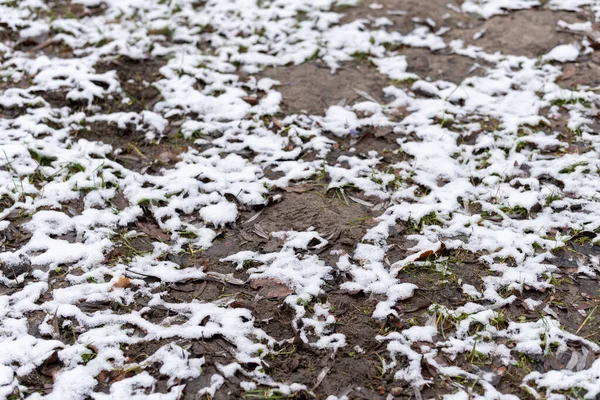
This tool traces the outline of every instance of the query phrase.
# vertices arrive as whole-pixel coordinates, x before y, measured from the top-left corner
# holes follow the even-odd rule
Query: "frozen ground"
[[[600,395],[600,175],[600,95],[599,0],[267,0],[0,0],[0,397],[11,399],[229,399],[233,398],[360,399],[598,399]]]

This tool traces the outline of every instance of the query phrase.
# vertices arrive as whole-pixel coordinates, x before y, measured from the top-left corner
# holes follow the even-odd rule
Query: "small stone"
[[[400,387],[395,387],[390,390],[390,392],[391,394],[396,397],[401,395],[403,391],[404,390]]]
[[[386,390],[384,386],[381,386],[377,387],[377,390],[378,394],[383,395],[386,393]]]

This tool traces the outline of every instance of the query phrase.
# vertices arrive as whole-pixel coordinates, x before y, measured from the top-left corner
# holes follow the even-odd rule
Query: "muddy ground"
[[[438,398],[438,394],[452,392],[452,382],[425,368],[424,377],[433,381],[420,394],[394,380],[391,374],[382,373],[381,355],[385,346],[374,337],[423,323],[432,318],[429,307],[434,304],[457,307],[469,301],[458,282],[482,288],[482,275],[490,274],[474,253],[454,252],[445,255],[449,260],[443,273],[433,268],[412,266],[400,272],[399,279],[419,285],[415,296],[396,305],[400,317],[378,322],[370,316],[379,299],[374,295],[344,292],[338,288],[344,277],[333,276],[320,300],[330,303],[337,321],[335,331],[346,335],[348,345],[334,355],[307,345],[297,338],[282,346],[279,353],[265,360],[264,368],[278,381],[312,383],[311,390],[294,397],[325,399],[330,395],[347,394],[351,399]],[[221,258],[242,250],[269,252],[279,248],[280,241],[263,235],[282,230],[304,230],[312,226],[330,241],[328,246],[317,253],[330,263],[335,262],[327,250],[335,247],[350,252],[381,212],[351,200],[338,191],[327,191],[327,177],[303,181],[300,186],[273,190],[272,195],[280,195],[278,202],[263,208],[246,207],[235,224],[223,228],[211,248],[204,252],[179,256],[172,260],[183,266],[202,265],[208,271],[233,272],[230,264],[219,262]],[[589,15],[536,9],[513,12],[486,20],[465,14],[445,19],[447,1],[385,0],[383,10],[370,9],[366,0],[360,7],[345,9],[345,21],[381,16],[390,7],[409,11],[405,16],[389,16],[396,24],[388,29],[413,30],[412,18],[431,18],[438,24],[453,28],[443,37],[446,41],[460,39],[492,52],[538,57],[560,44],[573,42],[578,37],[556,29],[558,19],[573,22],[587,20]],[[330,105],[350,104],[363,99],[354,89],[365,92],[382,102],[388,102],[381,89],[393,83],[366,60],[357,59],[346,63],[332,76],[327,66],[318,60],[295,66],[267,68],[256,76],[277,79],[283,98],[282,113],[274,117],[281,119],[292,113],[323,114]],[[579,310],[592,310],[600,301],[600,281],[576,275],[575,259],[579,254],[599,256],[600,248],[581,238],[559,254],[564,272],[554,291],[514,293],[521,299],[532,298],[557,306],[560,320],[567,330],[600,344],[600,312],[588,319]],[[165,299],[174,302],[186,302],[195,299],[211,301],[224,296],[236,298],[234,306],[250,308],[259,326],[277,340],[295,339],[296,333],[291,325],[293,313],[281,300],[287,293],[280,287],[237,286],[224,283],[195,281],[184,284],[164,285],[158,290],[167,292]],[[106,143],[123,150],[113,159],[129,169],[154,173],[177,162],[179,154],[191,147],[202,148],[180,134],[181,119],[173,117],[164,137],[149,143],[141,132],[99,122],[72,134],[77,137]],[[116,70],[125,90],[134,99],[130,111],[151,110],[160,98],[159,91],[141,82],[154,82],[161,77],[159,70],[166,61],[158,58],[141,63],[122,57],[95,66],[98,71]],[[447,50],[434,51],[406,47],[398,52],[407,56],[409,72],[434,80],[442,79],[457,83],[481,71],[472,59],[452,54]],[[464,370],[492,370],[501,374],[496,389],[525,398],[529,395],[519,387],[523,377],[532,370],[541,372],[566,364],[571,356],[568,352],[559,359],[524,357],[521,365],[508,367],[468,357],[459,361]],[[176,342],[194,355],[206,357],[205,373],[199,378],[187,381],[184,398],[194,399],[199,388],[207,386],[217,364],[231,362],[230,344],[221,339]],[[333,160],[353,147],[359,155],[375,149],[385,157],[381,168],[399,161],[398,144],[390,137],[367,132],[360,140],[330,136],[338,144],[329,158]],[[116,248],[107,254],[105,262],[114,264],[135,254],[149,252],[151,240],[167,240],[169,236],[149,218],[141,228],[147,237]],[[573,73],[560,84],[570,87],[599,84],[600,58],[585,55],[580,61],[563,67]],[[58,360],[47,360],[42,367],[20,379],[32,392],[49,393],[52,389],[52,371]],[[389,242],[395,246],[387,255],[392,264],[405,257],[414,243],[406,239],[411,227],[399,223]],[[25,215],[8,216],[14,223],[3,233],[2,250],[17,249],[28,238],[20,226],[28,221]],[[241,393],[238,376],[227,380],[214,399],[265,398],[266,392]],[[505,310],[506,319],[538,320],[538,314],[528,309],[519,300]],[[126,349],[132,360],[150,355],[168,340],[133,345]],[[131,371],[101,373],[97,390],[108,391],[111,384],[135,373]],[[64,93],[41,94],[52,106],[79,106],[64,100]],[[382,201],[348,189],[345,193],[377,205]],[[440,332],[449,333],[455,327],[450,321],[437,321]],[[98,104],[103,112],[113,112],[117,106],[109,101]],[[62,287],[61,276],[54,273],[50,278],[51,287]],[[58,50],[48,46],[36,52],[41,55]],[[31,316],[30,330],[35,334],[36,314]],[[139,298],[131,308],[144,307],[144,298]],[[160,379],[158,368],[148,367],[148,371]],[[486,33],[475,41],[472,36],[484,28]],[[247,279],[244,271],[235,271],[236,278]],[[74,201],[69,207],[75,211],[83,206]],[[160,319],[165,313],[157,308],[155,318]],[[65,331],[60,340],[69,341],[69,333]],[[120,306],[92,304],[96,308]],[[328,371],[322,380],[317,379],[323,371]],[[0,110],[5,115],[19,111]]]

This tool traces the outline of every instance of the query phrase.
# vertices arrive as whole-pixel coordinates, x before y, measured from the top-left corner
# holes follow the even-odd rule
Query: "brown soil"
[[[284,382],[301,382],[310,387],[316,385],[319,374],[328,369],[327,375],[312,391],[317,399],[348,393],[351,399],[387,399],[392,390],[402,399],[416,398],[413,390],[378,370],[386,347],[374,337],[426,322],[432,315],[427,308],[436,304],[455,308],[471,300],[460,290],[463,282],[482,288],[482,276],[491,274],[475,254],[457,252],[446,254],[446,273],[434,269],[435,257],[428,264],[407,266],[397,277],[404,282],[416,283],[419,288],[414,297],[395,305],[400,317],[377,322],[370,317],[379,298],[362,294],[343,293],[338,286],[348,278],[340,274],[333,276],[320,300],[329,302],[337,321],[334,331],[345,334],[348,345],[336,354],[317,350],[298,341],[280,348],[279,353],[265,358],[265,367],[274,379]],[[207,270],[232,274],[243,281],[248,276],[219,259],[242,250],[266,252],[279,251],[281,240],[256,234],[258,225],[267,234],[275,231],[316,229],[330,243],[317,253],[332,266],[336,260],[329,252],[335,248],[350,253],[381,212],[343,198],[334,190],[326,191],[327,179],[316,178],[302,183],[302,190],[276,189],[282,200],[262,209],[243,209],[236,225],[223,228],[211,248],[199,254],[167,254],[164,258],[183,266],[200,265]],[[344,9],[346,22],[357,18],[386,16],[396,23],[392,28],[407,33],[415,27],[412,18],[433,18],[437,27],[449,26],[453,29],[444,37],[447,42],[455,38],[482,47],[485,51],[538,57],[560,44],[574,42],[574,35],[556,31],[557,20],[580,21],[580,15],[539,9],[519,11],[487,20],[454,13],[446,7],[448,0],[378,0],[385,8],[376,10],[367,7],[372,1],[365,1],[360,7]],[[349,104],[364,100],[354,89],[366,92],[382,103],[386,102],[381,89],[393,84],[364,59],[346,63],[334,74],[319,60],[300,65],[265,69],[257,77],[268,77],[281,81],[278,89],[283,95],[283,114],[304,113],[322,115],[330,105]],[[538,320],[538,314],[525,308],[520,300],[530,297],[552,304],[566,330],[600,343],[599,313],[586,321],[586,315],[600,303],[600,285],[597,279],[587,279],[578,274],[572,251],[564,250],[556,253],[562,275],[555,291],[515,293],[520,299],[505,311],[509,321],[523,316],[527,320]],[[134,171],[156,173],[177,163],[179,154],[194,146],[193,141],[185,141],[178,132],[180,121],[171,121],[164,135],[154,142],[146,141],[144,132],[107,123],[94,123],[73,134],[73,138],[101,141],[123,151],[114,160]],[[238,306],[251,309],[257,325],[278,341],[293,338],[297,335],[291,324],[293,315],[281,298],[256,300],[261,291],[247,283],[241,287],[224,283],[194,281],[173,285],[164,284],[156,291],[166,291],[165,300],[174,302],[211,301],[226,296],[235,297]],[[102,102],[97,103],[103,112],[151,110],[160,98],[158,91],[143,81],[151,83],[159,79],[164,60],[139,61],[121,57],[96,64],[97,73],[116,70],[123,90],[134,102],[128,107]],[[470,71],[476,61],[446,52],[402,47],[396,50],[408,58],[409,70],[424,79],[441,79],[457,83],[481,71]],[[185,398],[195,399],[199,389],[207,386],[218,365],[233,361],[227,342],[219,337],[204,341],[176,341],[197,357],[207,357],[201,377],[186,382]],[[407,157],[395,152],[399,147],[394,137],[378,137],[366,131],[358,143],[335,138],[338,145],[326,160],[331,164],[353,146],[360,157],[375,149],[383,157],[382,169]],[[600,85],[600,59],[593,56],[567,69],[559,84],[567,88]],[[544,371],[553,366],[542,359],[528,359],[522,369],[510,366],[497,384],[498,390],[525,398],[525,392],[519,387],[522,377],[530,370]],[[19,249],[30,237],[20,226],[28,220],[26,215],[13,215],[7,218],[16,221],[0,237],[1,251]],[[404,258],[414,244],[407,239],[407,227],[399,224],[389,240],[390,248],[387,255],[391,263]],[[52,380],[47,374],[56,362],[49,362],[32,373],[19,379],[21,384],[42,392],[50,392]],[[169,240],[152,219],[141,220],[147,236],[131,242],[138,252],[151,252],[151,241]],[[453,384],[424,365],[425,376],[434,382],[422,392],[422,398],[437,398],[440,389],[452,393]],[[128,346],[124,351],[135,361],[150,355],[169,340],[160,340]],[[243,398],[239,383],[244,377],[236,376],[227,380],[214,399]],[[107,263],[114,264],[135,254],[125,245],[117,246],[105,255]],[[79,107],[88,113],[87,106],[66,103],[63,92],[43,95],[53,107]],[[598,257],[600,248],[587,242],[569,245],[583,257]],[[480,365],[461,355],[457,362],[466,370],[499,368],[492,364]],[[114,381],[125,376],[105,374],[96,389],[106,392]],[[164,391],[166,384],[154,365],[145,369],[159,380],[156,391]],[[50,282],[56,287],[68,284],[60,274],[52,273]],[[31,315],[30,334],[41,335],[35,328],[41,315]],[[91,304],[87,310],[100,310],[119,306],[112,304]],[[26,110],[0,110],[0,116],[13,117]],[[64,4],[59,13],[79,13],[84,11]],[[447,335],[455,328],[448,320],[439,323]],[[60,332],[60,341],[73,341],[73,332]],[[149,317],[161,321],[165,312],[157,308]],[[352,195],[376,203],[382,200],[364,197],[360,192],[348,191]],[[487,32],[476,42],[471,36],[484,28]],[[407,15],[388,15],[388,10],[407,10]],[[68,205],[76,212],[81,212],[81,204]],[[144,306],[144,299],[137,299],[136,309]],[[301,393],[295,398],[310,398],[309,393]],[[259,216],[250,223],[245,222],[258,212]],[[569,352],[556,362],[564,364]],[[15,267],[2,265],[3,272]],[[364,353],[355,351],[354,346],[360,346]],[[8,86],[0,83],[0,91]]]

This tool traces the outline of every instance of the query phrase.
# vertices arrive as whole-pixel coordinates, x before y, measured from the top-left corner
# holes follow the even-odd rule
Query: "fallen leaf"
[[[236,300],[229,304],[230,309],[231,308],[243,308],[251,310],[254,310],[255,308],[253,304],[248,301],[242,300]]]
[[[203,279],[208,280],[216,281],[218,282],[227,283],[240,286],[244,284],[246,282],[242,280],[234,277],[230,275],[223,274],[213,271],[208,271]]]
[[[126,277],[120,277],[116,283],[114,285],[115,288],[127,288],[131,283],[130,279]]]
[[[374,135],[376,138],[383,137],[391,133],[392,133],[392,129],[389,127],[377,127],[375,130]]]
[[[416,261],[422,261],[426,259],[434,254],[434,251],[432,250],[426,250],[418,256],[415,260]]]
[[[114,196],[113,201],[114,205],[116,206],[118,210],[122,210],[129,206],[129,202],[128,201],[125,197],[122,191],[117,191]]]
[[[372,203],[354,196],[348,195],[347,195],[351,200],[359,204],[363,205],[367,207],[372,207],[375,205]]]
[[[38,370],[42,375],[53,378],[60,369],[62,365],[60,360],[58,356],[58,352],[54,351],[38,368]]]
[[[254,289],[260,289],[260,294],[267,298],[279,298],[284,297],[294,292],[284,284],[278,280],[269,278],[264,279],[256,279],[251,282],[251,287]]]
[[[242,98],[245,102],[251,105],[254,105],[258,104],[258,99],[255,97],[249,96],[247,96]]]
[[[163,152],[158,155],[158,160],[163,163],[168,163],[177,158],[177,154],[167,151]]]
[[[566,68],[560,78],[562,80],[567,80],[577,74],[577,68],[576,70],[575,66],[568,66],[570,67]]]
[[[283,187],[286,192],[297,193],[303,193],[311,190],[314,188],[313,185],[307,184],[303,184],[299,185]]]
[[[161,228],[156,225],[152,223],[146,222],[136,222],[136,225],[142,232],[151,237],[157,239],[164,241],[170,240],[170,235],[164,232]]]

